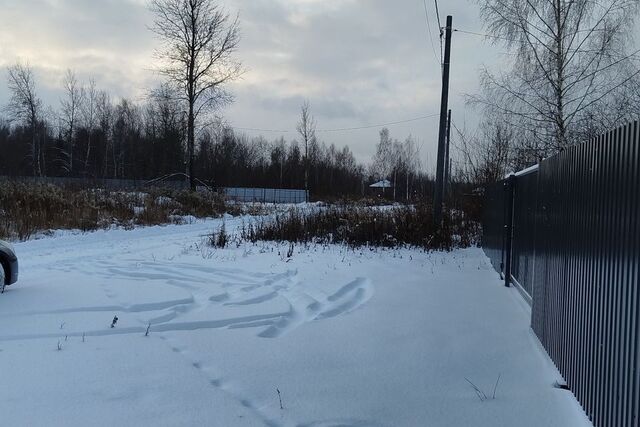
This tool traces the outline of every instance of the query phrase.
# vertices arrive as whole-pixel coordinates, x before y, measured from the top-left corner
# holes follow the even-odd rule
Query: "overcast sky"
[[[309,99],[319,130],[358,127],[405,120],[438,113],[441,86],[438,33],[433,0],[426,0],[436,52],[432,48],[427,29],[423,0],[227,0],[220,2],[231,14],[240,13],[242,36],[238,57],[247,69],[242,78],[230,86],[236,102],[220,112],[231,125],[237,127],[281,130],[289,133],[245,131],[251,135],[261,133],[269,139],[283,136],[289,140],[295,137],[295,126],[303,99]],[[153,71],[153,52],[157,42],[148,28],[153,18],[146,7],[146,0],[0,0],[0,65],[3,71],[0,83],[0,105],[7,104],[6,66],[20,60],[29,62],[35,69],[39,92],[46,103],[58,109],[63,75],[66,69],[74,69],[81,80],[95,79],[98,86],[116,97],[127,97],[141,101],[146,91],[158,83],[159,78]],[[454,32],[452,55],[451,105],[456,123],[474,123],[476,114],[464,104],[464,94],[478,91],[478,69],[484,65],[495,68],[503,57],[500,48],[492,46],[481,37]],[[432,171],[435,157],[438,121],[436,117],[402,124],[388,126],[393,137],[401,139],[413,134],[421,146],[421,157],[427,169]],[[318,133],[321,140],[338,145],[348,144],[361,162],[367,162],[374,151],[380,127],[365,130]],[[442,25],[447,14],[453,15],[455,28],[482,33],[477,4],[467,0],[439,0]]]

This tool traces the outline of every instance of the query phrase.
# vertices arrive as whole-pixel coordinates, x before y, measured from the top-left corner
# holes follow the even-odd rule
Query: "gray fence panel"
[[[536,232],[537,198],[538,172],[534,171],[525,175],[517,177],[515,185],[513,216],[513,245],[512,254],[513,258],[511,275],[522,287],[525,292],[530,296],[532,295],[533,280],[535,273],[535,242]]]
[[[304,190],[278,189],[258,188],[235,188],[229,187],[223,189],[227,197],[238,201],[245,202],[279,203],[304,203],[308,201],[307,194]]]
[[[638,426],[640,405],[640,223],[640,125],[636,122],[607,133],[589,142],[571,147],[559,154],[540,163],[537,176],[531,174],[517,177],[514,195],[512,269],[510,273],[532,296],[532,329],[596,427]],[[504,197],[500,198],[496,190],[500,183],[486,190],[483,247],[495,267],[504,256],[504,245],[498,244],[504,237],[505,218],[499,218],[499,212],[504,212]]]
[[[485,197],[483,217],[483,227],[482,246],[485,253],[490,260],[492,265],[497,272],[501,274],[503,270],[504,256],[505,199],[505,182],[502,181],[485,187]]]

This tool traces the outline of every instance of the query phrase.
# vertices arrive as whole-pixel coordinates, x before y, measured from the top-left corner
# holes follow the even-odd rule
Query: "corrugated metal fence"
[[[608,133],[587,143],[574,146],[540,163],[538,170],[511,178],[487,188],[483,244],[495,268],[520,287],[532,304],[532,328],[596,427],[638,426],[640,405],[640,226],[640,128],[637,122]],[[511,193],[513,198],[512,215],[505,215],[505,203]],[[506,269],[507,241],[512,241],[510,271]]]
[[[308,201],[308,194],[306,190],[284,189],[250,188],[224,188],[225,193],[228,198],[244,202],[284,203],[303,203]]]

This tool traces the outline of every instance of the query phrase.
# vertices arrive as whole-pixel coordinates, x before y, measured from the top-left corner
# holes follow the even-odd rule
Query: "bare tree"
[[[61,117],[64,127],[64,131],[66,142],[65,146],[61,151],[62,158],[60,160],[62,164],[62,168],[69,174],[73,173],[75,143],[75,134],[77,130],[77,123],[79,119],[80,111],[84,96],[84,91],[78,81],[74,72],[68,69],[63,80],[63,85],[66,95],[61,101]]]
[[[91,79],[88,86],[84,91],[84,98],[81,107],[82,119],[87,132],[86,146],[84,164],[84,175],[88,174],[90,158],[92,147],[92,134],[97,125],[98,113],[98,100],[99,94],[96,88],[95,80]]]
[[[187,142],[190,182],[191,189],[195,191],[194,163],[195,157],[195,125],[200,114],[230,101],[230,96],[224,89],[224,85],[239,76],[241,72],[241,65],[232,58],[240,41],[238,17],[234,19],[211,0],[152,0],[150,8],[156,17],[152,30],[160,37],[162,48],[157,52],[164,63],[159,70],[175,88],[181,101],[186,102],[187,116]]]
[[[404,145],[399,140],[395,139],[392,144],[392,149],[391,154],[392,158],[393,182],[393,199],[395,202],[397,195],[397,188],[398,174],[402,172],[406,169],[406,159],[404,151]]]
[[[286,143],[283,136],[274,142],[271,153],[271,162],[273,165],[277,165],[278,169],[279,184],[279,188],[283,188],[283,178],[284,166],[286,159],[286,154],[287,150],[286,147]]]
[[[30,154],[34,176],[42,176],[41,158],[42,156],[41,149],[41,142],[38,136],[38,125],[42,111],[42,103],[40,99],[36,94],[35,81],[32,69],[28,64],[18,63],[8,68],[8,86],[11,93],[11,96],[7,110],[12,118],[22,122],[30,128],[31,135],[31,145]]]
[[[391,138],[390,133],[388,128],[383,128],[379,133],[379,141],[376,147],[376,151],[373,158],[373,171],[376,178],[383,179],[387,179],[389,178],[393,168],[393,141]]]
[[[405,139],[402,149],[402,155],[403,157],[402,162],[405,168],[406,190],[406,197],[407,201],[410,200],[410,188],[409,186],[411,178],[416,176],[419,172],[421,166],[420,161],[420,148],[416,143],[414,138],[411,135]]]
[[[395,165],[393,153],[393,141],[390,136],[389,128],[383,128],[379,134],[380,138],[378,143],[376,146],[376,151],[372,159],[371,170],[372,175],[376,177],[376,179],[382,179],[384,180],[389,179]],[[383,187],[383,195],[385,191],[385,187]]]
[[[459,128],[453,122],[452,124],[456,131],[458,143],[455,145],[458,153],[462,156],[459,163],[458,172],[461,178],[469,183],[480,184],[493,183],[503,178],[510,168],[517,170],[525,165],[529,166],[536,161],[535,157],[525,157],[532,154],[523,149],[523,145],[517,144],[518,138],[516,131],[498,116],[488,116],[476,131],[472,133],[463,128]],[[519,150],[512,149],[512,145],[519,145]]]
[[[113,126],[115,113],[109,94],[105,91],[99,91],[97,97],[97,118],[100,131],[104,140],[104,151],[101,175],[104,177],[108,176],[109,166],[110,161],[109,152],[114,153],[113,132]]]
[[[478,0],[485,20],[494,42],[504,44],[514,52],[511,71],[494,73],[484,69],[482,80],[487,92],[475,100],[502,112],[509,125],[521,129],[539,140],[541,155],[550,155],[577,141],[583,119],[597,112],[608,114],[601,106],[607,104],[616,96],[625,94],[621,89],[634,80],[640,71],[637,67],[628,67],[629,59],[639,51],[626,52],[625,47],[640,1],[634,0]]]
[[[310,105],[308,101],[305,101],[302,106],[301,109],[300,121],[298,123],[296,128],[302,139],[304,146],[304,187],[307,192],[309,191],[309,187],[308,183],[309,179],[309,157],[311,145],[316,143],[316,137],[315,133],[316,129],[316,125],[315,120],[311,114],[310,109]]]

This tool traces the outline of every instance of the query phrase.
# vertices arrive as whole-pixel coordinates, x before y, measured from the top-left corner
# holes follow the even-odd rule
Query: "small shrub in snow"
[[[280,409],[282,410],[284,409],[282,401],[281,393],[279,389],[280,388],[276,388],[277,394],[279,399]]]
[[[287,259],[291,259],[293,255],[294,251],[294,246],[293,242],[291,242],[289,248],[287,252]]]
[[[209,244],[214,247],[222,248],[226,247],[229,241],[229,237],[226,232],[226,227],[224,222],[223,222],[218,232],[210,235],[209,240]]]
[[[490,397],[481,389],[465,377],[465,379],[471,386],[474,390],[480,401],[483,402],[489,400],[495,400],[496,396],[496,393],[501,376],[501,373],[497,378],[496,382],[494,386],[492,395]]]

